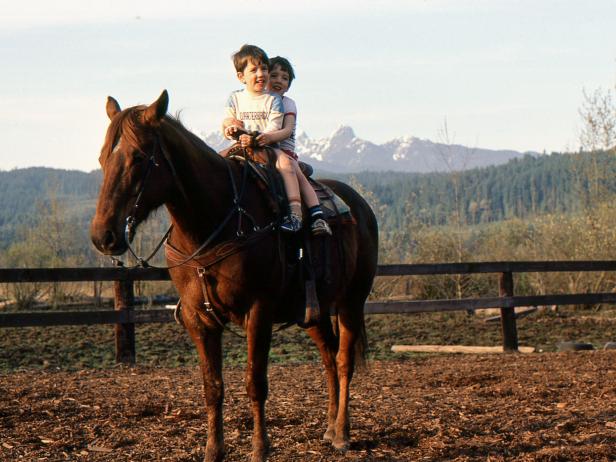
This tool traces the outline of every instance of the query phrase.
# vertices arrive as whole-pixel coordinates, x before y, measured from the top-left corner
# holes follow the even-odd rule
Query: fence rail
[[[520,306],[550,305],[591,304],[603,303],[616,304],[616,293],[597,293],[514,296],[513,273],[542,272],[593,272],[616,271],[616,261],[530,261],[526,262],[474,262],[456,263],[379,265],[377,276],[407,276],[494,273],[499,275],[499,297],[486,297],[462,299],[422,300],[368,302],[365,306],[365,313],[372,314],[410,313],[468,310],[487,308],[500,308],[504,351],[518,351],[518,335],[514,308]],[[134,325],[140,323],[173,322],[173,312],[167,309],[134,310],[133,281],[165,281],[171,279],[165,269],[112,267],[114,268],[28,268],[22,269],[0,268],[0,283],[114,281],[115,310],[76,312],[38,312],[0,313],[0,328],[5,327],[100,324],[115,324],[116,334],[116,361],[131,363],[135,362],[135,340]]]
[[[594,260],[590,261],[522,261],[446,263],[426,264],[400,264],[378,265],[377,276],[402,276],[425,275],[464,274],[495,273],[565,272],[616,271],[616,261],[610,260]],[[170,280],[167,270],[156,268],[142,268],[107,267],[103,268],[0,268],[0,283],[39,282],[116,281],[159,281]]]

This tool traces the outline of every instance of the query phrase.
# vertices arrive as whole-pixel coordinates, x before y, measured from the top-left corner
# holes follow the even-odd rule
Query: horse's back
[[[372,245],[378,245],[378,226],[375,214],[367,202],[357,191],[347,184],[337,180],[329,179],[318,179],[319,182],[324,184],[330,188],[350,207],[352,215],[357,222],[359,230],[363,237],[368,239]]]
[[[356,224],[357,238],[355,242],[357,259],[355,263],[356,271],[356,277],[359,277],[363,282],[371,287],[373,279],[376,273],[378,258],[378,224],[374,213],[369,205],[366,201],[357,191],[347,184],[337,180],[327,179],[319,179],[318,181],[324,184],[333,190],[349,207]]]

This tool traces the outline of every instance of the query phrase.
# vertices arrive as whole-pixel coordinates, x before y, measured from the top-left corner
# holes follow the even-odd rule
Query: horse
[[[165,89],[153,104],[135,106],[122,110],[115,98],[107,97],[106,112],[110,120],[99,159],[103,178],[90,231],[92,243],[103,255],[116,256],[126,253],[136,229],[154,210],[164,205],[170,216],[172,230],[167,238],[168,245],[167,260],[170,276],[180,295],[182,322],[197,349],[203,382],[207,415],[207,437],[204,461],[221,461],[225,457],[222,408],[224,396],[221,337],[225,329],[244,328],[247,344],[246,389],[251,405],[253,424],[251,462],[265,462],[269,451],[264,402],[268,395],[267,367],[273,325],[288,318],[290,289],[281,255],[284,238],[276,227],[276,214],[257,179],[247,175],[241,163],[221,156],[183,126],[179,119],[167,114],[169,97]],[[304,327],[318,348],[325,368],[328,388],[327,424],[323,437],[341,452],[350,446],[349,387],[355,369],[364,359],[367,344],[363,308],[376,273],[378,248],[378,230],[375,216],[366,201],[351,187],[339,181],[323,180],[349,207],[352,218],[334,226],[334,236],[311,238],[333,240],[330,248],[339,249],[327,281],[317,281],[317,297],[324,314],[317,322]]]

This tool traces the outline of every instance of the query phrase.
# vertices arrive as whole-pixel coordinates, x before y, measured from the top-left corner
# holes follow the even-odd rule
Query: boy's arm
[[[237,131],[238,128],[244,128],[244,124],[242,121],[238,120],[233,117],[228,117],[223,120],[222,128],[223,136],[227,139],[232,139]]]
[[[283,126],[281,129],[263,133],[259,135],[256,139],[259,146],[264,146],[275,143],[281,141],[290,137],[295,127],[296,122],[296,118],[294,114],[285,114],[283,121]]]
[[[267,123],[266,127],[261,135],[268,135],[279,131],[283,129],[283,123],[285,116],[284,106],[282,99],[279,95],[275,95],[275,96],[271,103],[271,107],[268,116]],[[267,143],[257,142],[262,146],[276,141],[271,140]],[[284,137],[279,139],[285,139]],[[257,140],[259,139],[257,136]]]
[[[243,122],[237,119],[237,113],[236,108],[237,108],[235,91],[228,97],[225,107],[225,118],[223,119],[222,128],[223,136],[227,139],[231,139],[237,130],[236,126],[237,127],[242,127],[244,126]]]

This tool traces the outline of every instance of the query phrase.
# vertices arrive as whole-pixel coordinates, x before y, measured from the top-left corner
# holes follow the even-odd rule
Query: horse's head
[[[107,114],[111,120],[99,160],[103,174],[103,180],[99,195],[96,211],[91,224],[91,238],[98,251],[108,255],[120,255],[128,249],[125,233],[128,218],[132,223],[127,234],[131,234],[140,222],[146,219],[150,212],[164,203],[173,185],[172,173],[164,155],[160,128],[168,108],[168,96],[166,89],[157,100],[149,106],[137,106],[122,110],[114,98],[108,97],[106,108]]]

